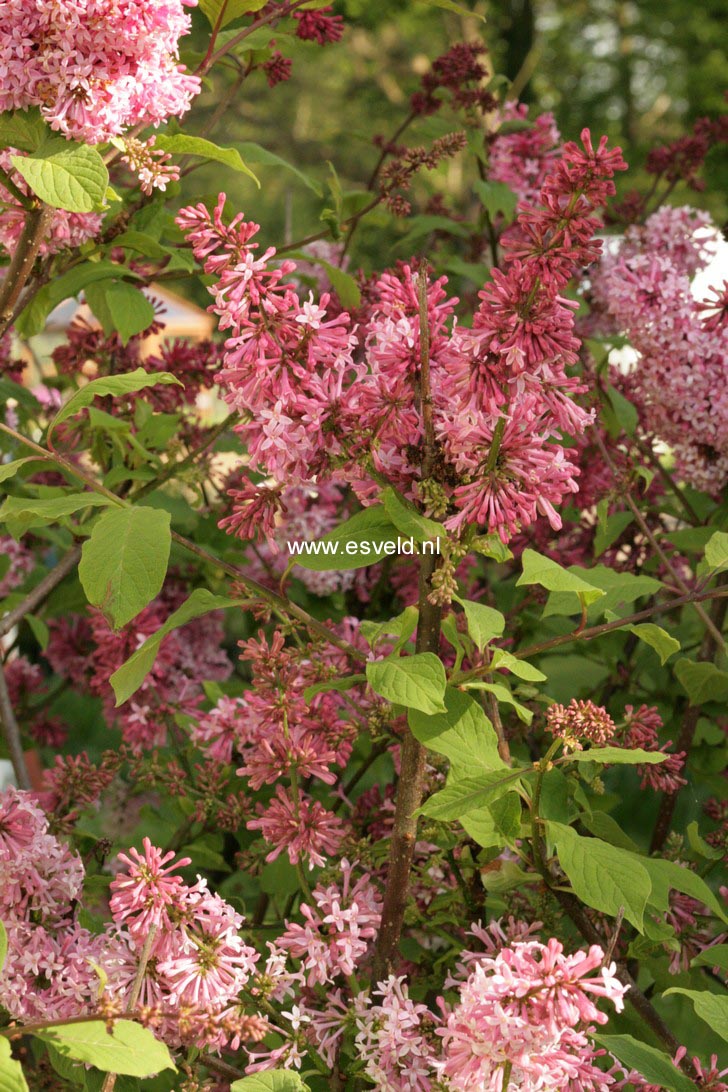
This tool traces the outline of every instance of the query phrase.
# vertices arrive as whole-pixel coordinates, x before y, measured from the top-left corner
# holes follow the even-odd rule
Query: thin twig
[[[68,552],[25,597],[16,607],[9,611],[0,620],[0,638],[4,636],[23,620],[26,615],[34,611],[78,564],[81,554],[81,548],[73,546]]]
[[[136,1006],[140,996],[147,966],[157,931],[157,923],[152,923],[146,936],[139,960],[137,970],[128,1002],[128,1009],[133,1010]],[[101,1092],[113,1092],[118,1074],[109,1072],[106,1076],[102,1086]]]
[[[32,787],[23,751],[20,730],[12,706],[2,663],[0,661],[0,720],[4,737],[12,764],[18,788],[29,791]]]

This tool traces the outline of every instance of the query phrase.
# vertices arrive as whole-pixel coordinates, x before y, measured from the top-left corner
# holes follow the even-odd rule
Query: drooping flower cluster
[[[37,107],[50,126],[68,137],[90,143],[104,142],[136,124],[157,124],[168,117],[184,115],[201,84],[198,78],[186,72],[178,62],[179,39],[190,30],[190,18],[183,8],[194,6],[197,0],[65,0],[60,4],[50,0],[29,4],[24,0],[5,0],[0,27],[0,61],[4,74],[0,96],[0,111]]]
[[[642,227],[629,227],[618,250],[604,256],[594,275],[594,296],[607,321],[607,328],[626,335],[639,358],[623,381],[628,397],[639,407],[645,431],[668,444],[674,453],[678,476],[696,488],[718,494],[728,479],[728,400],[725,396],[726,360],[725,347],[726,313],[721,301],[727,287],[714,289],[715,301],[696,301],[691,290],[691,277],[706,265],[713,252],[718,233],[707,215],[687,208],[664,208],[653,214]]]
[[[507,265],[481,293],[481,302],[470,330],[453,323],[456,300],[447,297],[442,277],[425,288],[433,430],[429,435],[417,392],[422,364],[420,271],[405,265],[384,274],[368,292],[358,331],[345,311],[328,317],[329,295],[303,301],[286,278],[296,267],[289,259],[275,264],[273,247],[257,256],[256,225],[238,216],[226,225],[223,194],[211,215],[203,205],[183,209],[178,218],[206,272],[218,281],[210,290],[221,329],[230,331],[221,378],[227,400],[247,418],[238,428],[249,452],[251,469],[275,481],[241,491],[242,526],[248,534],[257,522],[268,534],[274,526],[281,485],[305,484],[329,480],[351,482],[365,503],[377,497],[369,466],[458,532],[473,524],[500,533],[504,541],[541,513],[557,528],[561,526],[555,506],[575,487],[576,468],[557,439],[562,432],[579,433],[591,418],[570,397],[581,388],[565,371],[577,359],[571,302],[559,294],[571,276],[598,254],[596,210],[614,190],[612,175],[625,166],[618,151],[607,151],[604,139],[595,150],[585,129],[583,150],[569,143],[540,190],[540,206],[522,209],[513,231],[506,233]]]
[[[5,559],[6,564],[0,567],[0,598],[5,598],[12,591],[23,583],[26,577],[34,568],[35,562],[33,553],[25,544],[14,539],[8,535],[1,535],[0,540],[0,559]]]
[[[685,778],[680,775],[685,763],[685,752],[669,753],[668,748],[672,746],[672,740],[660,745],[658,733],[663,729],[663,723],[657,708],[643,705],[636,709],[630,705],[626,705],[620,739],[622,746],[631,749],[639,748],[646,751],[659,752],[668,756],[661,763],[657,764],[644,763],[636,767],[642,778],[642,788],[649,788],[655,791],[674,792],[686,783]]]
[[[275,786],[274,796],[266,803],[258,802],[256,816],[247,822],[248,829],[259,830],[272,848],[266,858],[269,862],[285,851],[292,863],[303,861],[321,866],[340,846],[347,830],[346,824],[298,783],[319,782],[330,787],[337,780],[336,768],[343,768],[349,758],[357,728],[339,694],[332,690],[306,698],[306,689],[330,678],[332,672],[346,673],[347,657],[333,648],[326,649],[327,662],[321,663],[321,650],[287,648],[282,634],[277,630],[269,641],[263,636],[243,644],[243,654],[253,673],[253,686],[239,699],[222,698],[210,712],[196,718],[190,731],[194,742],[210,756],[226,764],[235,756],[241,763],[237,771],[255,792],[266,786]],[[290,781],[290,788],[279,782]]]

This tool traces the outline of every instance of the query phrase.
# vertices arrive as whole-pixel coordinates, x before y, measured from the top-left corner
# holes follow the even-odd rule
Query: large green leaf
[[[592,1035],[597,1045],[604,1048],[626,1066],[628,1071],[633,1069],[640,1073],[649,1083],[674,1092],[695,1092],[695,1084],[677,1068],[667,1054],[626,1034],[612,1035]]]
[[[521,800],[517,792],[511,791],[481,809],[463,816],[461,822],[467,834],[479,845],[485,848],[500,847],[513,844],[520,835],[522,811]]]
[[[455,597],[463,608],[467,621],[469,634],[481,653],[492,639],[503,634],[505,627],[505,617],[501,612],[485,604]]]
[[[605,764],[655,764],[663,762],[668,758],[668,754],[658,751],[648,751],[638,748],[630,749],[607,746],[601,747],[593,746],[589,750],[572,752],[566,756],[566,760],[579,763],[586,762],[595,762]]]
[[[603,590],[589,583],[580,576],[562,567],[552,560],[530,549],[525,549],[522,558],[523,571],[517,582],[517,586],[538,584],[550,591],[574,593],[588,605],[605,594]]]
[[[728,567],[728,533],[720,531],[715,531],[705,546],[705,559],[711,569],[717,571],[721,571]]]
[[[58,425],[91,404],[96,396],[119,396],[131,393],[159,384],[164,385],[183,385],[173,374],[166,372],[148,373],[140,367],[131,372],[121,375],[99,378],[87,384],[75,393],[64,405],[48,427],[48,438]]]
[[[382,506],[374,506],[360,511],[320,539],[309,543],[289,544],[291,563],[314,571],[342,571],[365,567],[376,563],[386,556],[393,556],[397,548],[398,532]],[[309,545],[314,552],[307,552]]]
[[[595,838],[582,837],[566,825],[550,821],[546,825],[549,834],[556,846],[560,864],[566,874],[577,897],[588,906],[616,917],[623,907],[625,917],[642,933],[644,913],[652,888],[649,872],[635,855]]]
[[[407,501],[392,488],[386,488],[382,494],[382,500],[387,516],[401,534],[412,538],[416,541],[422,543],[435,539],[447,539],[447,533],[443,525],[422,515],[411,503]]]
[[[0,1037],[0,1092],[28,1092],[28,1086],[24,1076],[21,1063],[12,1058],[10,1041],[5,1037]]]
[[[260,184],[256,176],[243,160],[237,148],[229,147],[221,147],[213,142],[200,137],[183,134],[165,135],[157,135],[155,145],[164,151],[178,155],[191,155],[222,163],[240,173],[244,173],[254,181],[259,188]]]
[[[0,114],[0,147],[5,148],[10,147],[33,153],[50,135],[50,131],[36,107],[28,110],[11,111]]]
[[[389,702],[429,714],[444,712],[446,708],[443,701],[446,685],[446,677],[443,664],[434,653],[420,653],[410,656],[389,658],[367,663],[366,668],[367,679],[371,688]]]
[[[532,769],[507,773],[503,770],[484,771],[477,776],[453,779],[451,774],[450,783],[443,789],[432,795],[419,809],[419,814],[445,822],[457,820],[497,800],[513,789],[515,785],[522,777],[534,772]]]
[[[154,323],[155,314],[153,305],[142,292],[131,284],[123,280],[102,279],[87,286],[85,290],[86,301],[100,322],[107,337],[115,332],[119,334],[122,344],[126,345],[131,337],[141,333]]]
[[[206,589],[196,589],[189,597],[165,622],[126,662],[111,675],[110,681],[115,694],[117,708],[135,693],[153,666],[163,638],[169,633],[196,618],[213,611],[238,605],[237,601],[215,595]]]
[[[6,463],[0,463],[0,482],[5,481],[15,476],[22,466],[35,460],[35,456],[29,456]]]
[[[34,527],[48,525],[85,508],[109,506],[112,502],[104,496],[89,492],[82,492],[55,497],[39,498],[7,497],[0,510],[0,522],[7,522],[12,533],[19,535]]]
[[[89,602],[102,610],[114,629],[119,629],[133,619],[160,591],[166,574],[171,545],[170,514],[164,510],[143,506],[112,509],[101,516],[83,546],[79,570],[79,577]]]
[[[113,1072],[123,1075],[147,1077],[168,1069],[176,1069],[166,1045],[155,1038],[151,1031],[132,1021],[124,1020],[116,1021],[110,1034],[105,1021],[100,1020],[46,1029],[33,1033],[40,1039],[53,1045],[60,1054],[92,1065],[103,1072]]]
[[[11,155],[11,162],[35,194],[44,202],[52,207],[76,213],[88,213],[103,208],[109,179],[108,171],[102,157],[96,149],[85,145],[79,145],[61,138],[49,140],[28,156]]]
[[[206,16],[212,27],[218,26],[220,30],[244,14],[257,12],[266,4],[268,0],[199,0],[199,7]]]
[[[447,757],[458,776],[468,776],[478,771],[491,771],[508,769],[498,753],[498,740],[494,729],[479,703],[472,696],[452,687],[446,687],[444,695],[445,712],[431,715],[412,709],[409,714],[409,726],[416,739],[430,749]]]
[[[669,634],[661,627],[653,623],[642,623],[624,627],[657,652],[661,664],[663,664],[681,648],[680,642]]]
[[[712,662],[698,662],[683,658],[675,664],[675,674],[690,698],[691,705],[699,705],[710,701],[725,702],[728,698],[728,673],[717,668]]]
[[[656,857],[644,858],[643,865],[649,873],[652,884],[650,903],[663,910],[667,910],[669,905],[669,890],[673,889],[689,895],[703,903],[724,922],[728,922],[728,918],[721,903],[701,876],[686,866],[677,862]]]
[[[672,994],[683,994],[693,1002],[696,1014],[712,1028],[714,1032],[728,1042],[728,994],[717,994],[706,991],[698,991],[677,987],[666,990],[664,996],[668,996]]]
[[[138,279],[138,275],[125,267],[109,261],[89,262],[79,264],[41,288],[21,314],[15,324],[18,332],[23,338],[29,338],[42,332],[48,316],[57,305],[71,297],[76,297],[89,286],[107,278],[129,277]]]

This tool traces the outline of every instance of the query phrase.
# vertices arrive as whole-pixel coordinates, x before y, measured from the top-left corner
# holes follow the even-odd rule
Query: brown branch
[[[2,663],[0,663],[0,719],[3,735],[9,752],[18,788],[28,791],[32,787],[24,756],[20,731],[11,703]]]
[[[400,768],[390,849],[390,858],[383,903],[381,923],[374,956],[373,979],[375,983],[385,976],[394,960],[399,943],[407,904],[418,822],[416,815],[424,794],[425,770],[425,750],[407,726],[401,745]],[[434,431],[432,423],[432,402],[429,365],[429,328],[427,308],[427,277],[424,263],[419,272],[420,344],[420,395],[423,418],[424,438],[423,475],[427,476],[434,454]],[[442,607],[430,602],[431,582],[438,560],[431,553],[421,557],[419,577],[419,616],[416,641],[416,653],[439,652]]]
[[[0,337],[4,334],[11,325],[21,293],[31,273],[38,253],[50,224],[54,210],[47,205],[41,205],[28,212],[22,232],[0,289]]]
[[[0,619],[0,637],[4,636],[12,630],[28,614],[33,612],[78,564],[81,554],[81,547],[73,547],[46,575],[25,597],[19,604]]]

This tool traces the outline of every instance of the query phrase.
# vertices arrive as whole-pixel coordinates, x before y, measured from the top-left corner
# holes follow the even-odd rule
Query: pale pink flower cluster
[[[77,247],[98,234],[102,221],[102,215],[95,213],[73,213],[58,209],[54,209],[39,252],[43,256],[54,254],[62,250]],[[0,216],[0,246],[12,254],[20,238],[27,216],[27,211],[7,188],[0,182],[0,202],[2,209]],[[27,196],[31,193],[28,185],[12,164],[11,155],[24,155],[13,147],[0,151],[0,167],[12,180],[18,190]]]
[[[190,30],[190,18],[184,7],[195,6],[196,0],[37,0],[4,0],[0,25],[0,111],[19,110],[37,106],[50,126],[71,138],[94,144],[109,140],[131,126],[157,124],[170,117],[184,115],[201,82],[178,63],[179,39]]]
[[[25,1020],[61,1018],[77,1014],[91,1004],[98,994],[100,980],[92,965],[103,963],[104,939],[77,925],[71,908],[83,889],[84,869],[80,858],[49,832],[47,818],[32,801],[32,795],[9,787],[0,796],[0,916],[8,935],[8,952],[0,982],[0,1004],[15,1017]]]
[[[143,141],[128,136],[124,141],[125,154],[121,157],[138,176],[143,194],[151,195],[155,189],[164,192],[168,184],[179,179],[179,167],[171,163],[172,155],[155,147],[156,138],[154,135]]]
[[[447,297],[444,278],[429,282],[426,294],[433,418],[437,456],[430,478],[422,482],[424,420],[417,390],[421,364],[419,271],[404,265],[383,274],[368,292],[357,326],[346,312],[332,312],[330,294],[304,300],[286,279],[297,268],[292,260],[276,261],[273,247],[258,254],[257,225],[238,215],[228,224],[224,218],[225,195],[221,195],[212,213],[201,204],[181,210],[177,220],[214,283],[210,290],[221,330],[230,331],[221,378],[227,399],[245,418],[238,428],[250,456],[250,469],[274,480],[274,485],[250,485],[236,496],[237,511],[224,523],[241,535],[273,532],[282,487],[331,480],[352,485],[362,500],[372,503],[378,492],[370,467],[457,531],[473,524],[498,532],[505,541],[541,513],[557,528],[562,525],[555,506],[576,487],[576,467],[559,441],[562,433],[579,434],[591,419],[571,398],[581,389],[565,370],[576,361],[579,342],[573,332],[573,303],[560,294],[571,277],[599,254],[596,212],[614,191],[613,173],[626,167],[618,150],[607,151],[605,138],[595,149],[585,129],[582,148],[567,142],[541,187],[538,207],[522,207],[513,230],[504,233],[505,271],[496,269],[469,330],[454,321],[455,299]]]
[[[515,925],[511,922],[505,930],[473,926],[473,933],[486,941],[486,952],[463,952],[456,974],[445,983],[458,991],[452,1002],[440,998],[438,1015],[411,999],[405,980],[393,976],[380,984],[369,1002],[364,997],[357,1002],[357,1053],[364,1062],[366,1075],[384,1092],[429,1092],[441,1088],[462,1092],[479,1089],[501,1092],[508,1086],[534,1092],[567,1088],[604,1092],[615,1080],[595,1065],[596,1052],[588,1037],[594,1025],[607,1023],[607,1016],[595,1003],[606,998],[621,1012],[626,988],[615,978],[615,964],[605,965],[603,951],[597,946],[567,956],[558,940],[551,938],[546,944],[528,938],[529,928],[519,930],[522,939],[508,939]]]
[[[344,858],[341,863],[343,877],[341,885],[318,886],[313,890],[314,908],[303,902],[299,908],[305,924],[286,923],[286,929],[276,942],[279,949],[286,951],[299,962],[300,973],[307,986],[332,984],[337,976],[348,977],[356,971],[358,965],[367,954],[378,930],[381,918],[381,897],[367,876],[363,876],[353,882],[351,864]]]
[[[626,393],[640,409],[644,428],[669,445],[674,453],[678,477],[697,488],[717,495],[728,480],[728,385],[726,381],[726,310],[719,305],[712,309],[695,300],[691,291],[691,277],[708,263],[718,233],[706,215],[688,208],[663,208],[651,216],[642,227],[629,228],[617,253],[606,254],[594,276],[594,295],[612,328],[626,335],[640,358],[624,380]]]
[[[540,190],[551,167],[558,154],[560,134],[552,113],[545,113],[536,117],[531,125],[527,123],[528,108],[525,104],[508,101],[501,112],[501,124],[506,123],[505,131],[495,130],[489,146],[488,179],[504,183],[523,201],[530,204],[537,202]],[[514,122],[525,127],[509,131],[507,122]]]

